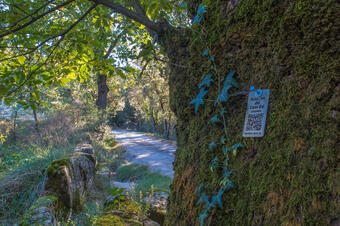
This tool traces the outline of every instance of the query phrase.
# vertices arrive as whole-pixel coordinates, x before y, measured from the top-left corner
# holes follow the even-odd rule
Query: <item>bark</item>
[[[98,73],[97,76],[97,92],[98,92],[96,104],[98,107],[98,108],[102,110],[102,115],[104,118],[105,112],[106,114],[107,100],[109,89],[107,85],[107,75],[102,74]],[[123,30],[117,37],[113,43],[111,43],[108,50],[104,56],[104,59],[107,59],[110,55],[112,51],[115,47],[125,32]]]
[[[221,171],[210,172],[209,167],[213,158],[225,159],[220,142],[223,132],[223,126],[210,125],[209,119],[219,112],[211,100],[200,106],[198,114],[194,113],[193,107],[189,103],[197,94],[199,90],[197,86],[209,69],[208,60],[202,56],[202,52],[208,47],[215,59],[217,69],[222,75],[221,86],[225,75],[234,70],[238,73],[234,77],[240,82],[242,90],[248,90],[251,85],[261,88],[270,88],[269,108],[264,138],[241,138],[247,102],[246,97],[236,97],[223,104],[227,110],[228,139],[226,147],[242,142],[245,146],[234,155],[230,155],[229,168],[232,172],[230,179],[234,183],[234,188],[225,192],[221,198],[223,209],[216,206],[209,210],[203,225],[338,225],[340,221],[339,190],[339,175],[336,171],[339,167],[339,94],[340,86],[338,72],[338,63],[339,53],[333,48],[339,46],[339,41],[335,38],[340,26],[336,21],[336,0],[322,1],[291,1],[287,0],[277,1],[266,0],[260,1],[207,1],[209,9],[198,29],[194,27],[195,33],[185,33],[184,29],[176,33],[170,28],[167,38],[161,41],[170,60],[171,73],[169,82],[170,88],[170,105],[177,118],[176,130],[177,148],[174,164],[175,174],[169,198],[165,225],[199,225],[199,216],[204,214],[205,203],[197,205],[197,201],[202,197],[197,190],[201,183],[205,184],[204,190],[210,198],[218,193],[220,187]],[[204,100],[216,98],[218,94],[217,81],[215,76],[214,84],[210,87]],[[195,0],[189,0],[189,10],[193,16],[199,3]],[[209,145],[214,140],[218,145],[215,150],[209,150]],[[175,65],[190,65],[187,71]]]
[[[39,123],[37,113],[35,109],[33,107],[32,111],[33,110],[34,121],[34,125],[37,137],[40,145],[42,144],[42,140],[40,131],[39,127]]]
[[[152,125],[153,133],[157,132],[156,131],[156,122],[155,121],[153,108],[150,103],[149,108],[151,121]]]
[[[14,109],[13,125],[12,133],[13,139],[13,143],[17,142],[16,141],[16,134],[17,118],[18,113],[17,109]]]
[[[101,74],[98,73],[97,78],[97,85],[98,91],[96,104],[100,110],[101,109],[104,114],[107,106],[107,95],[109,91],[109,89],[107,85],[107,75]]]

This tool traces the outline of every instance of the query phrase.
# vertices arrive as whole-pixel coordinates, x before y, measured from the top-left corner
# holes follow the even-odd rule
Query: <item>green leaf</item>
[[[75,72],[72,72],[68,74],[67,77],[68,78],[74,80],[78,77],[77,76]]]
[[[117,74],[123,79],[126,79],[126,75],[124,74],[122,70],[118,69],[116,69]]]
[[[20,56],[17,58],[19,63],[21,64],[25,64],[24,63],[26,59],[24,56]]]

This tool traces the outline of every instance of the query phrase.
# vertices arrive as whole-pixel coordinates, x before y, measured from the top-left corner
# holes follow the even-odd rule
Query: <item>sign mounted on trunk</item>
[[[269,96],[270,92],[268,88],[263,90],[251,91],[248,96],[248,102],[247,109],[244,126],[243,133],[243,137],[263,137],[266,123],[266,119],[268,107]]]

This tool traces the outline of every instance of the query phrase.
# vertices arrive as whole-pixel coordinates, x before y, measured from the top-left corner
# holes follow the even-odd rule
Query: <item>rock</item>
[[[21,221],[21,225],[57,225],[57,218],[67,216],[70,210],[78,211],[82,208],[87,190],[92,186],[94,178],[96,162],[94,155],[94,151],[92,146],[88,144],[78,145],[72,157],[55,160],[47,168],[47,180],[41,197],[37,200],[34,203],[31,207],[25,214]]]
[[[57,210],[56,212],[57,206],[57,200],[58,200],[57,196],[53,195],[47,195],[41,197],[36,200],[34,204],[25,214],[22,219],[20,223],[21,226],[28,225],[43,225],[54,226],[58,225],[57,220]]]
[[[67,208],[77,211],[81,209],[84,201],[86,192],[88,188],[92,186],[94,177],[95,169],[95,159],[93,155],[94,153],[92,146],[88,144],[77,146],[77,147],[73,156],[69,158],[66,158],[53,161],[47,168],[48,178],[44,189],[56,193],[59,198]]]
[[[163,225],[165,219],[167,202],[168,194],[164,192],[155,192],[153,196],[151,194],[143,199],[143,203],[150,206],[150,210],[149,211],[148,216],[151,220],[155,221],[161,225]]]

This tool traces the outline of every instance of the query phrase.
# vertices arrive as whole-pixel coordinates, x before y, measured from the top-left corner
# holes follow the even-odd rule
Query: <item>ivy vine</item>
[[[213,140],[209,145],[208,149],[211,151],[215,151],[219,143],[222,147],[221,150],[224,155],[224,159],[219,159],[217,156],[211,160],[210,166],[210,170],[213,171],[221,168],[223,173],[222,173],[217,194],[210,197],[207,190],[208,190],[207,186],[202,182],[198,189],[199,199],[196,205],[205,204],[204,209],[199,216],[199,222],[201,226],[203,226],[205,220],[209,215],[209,211],[213,208],[218,207],[223,208],[222,196],[227,191],[233,188],[233,184],[230,178],[232,171],[228,169],[229,163],[229,156],[231,152],[234,156],[239,148],[243,147],[243,143],[237,143],[228,148],[227,142],[228,140],[227,125],[225,116],[226,110],[222,103],[228,101],[231,96],[235,94],[229,94],[231,88],[240,88],[238,83],[234,78],[235,70],[226,75],[222,88],[220,83],[221,79],[221,76],[216,67],[215,62],[215,57],[211,55],[211,53],[208,47],[202,53],[203,57],[207,57],[211,63],[210,70],[211,72],[207,74],[198,86],[199,92],[197,96],[189,103],[195,106],[194,107],[195,114],[197,115],[200,105],[204,105],[205,101],[204,98],[208,91],[208,89],[214,81],[214,78],[217,78],[218,90],[218,95],[214,101],[214,105],[218,110],[219,113],[213,116],[210,120],[211,125],[222,124],[224,129],[224,134],[219,141]],[[205,5],[200,4],[197,11],[197,14],[194,19],[193,24],[199,24],[204,17],[203,16],[206,12]]]

